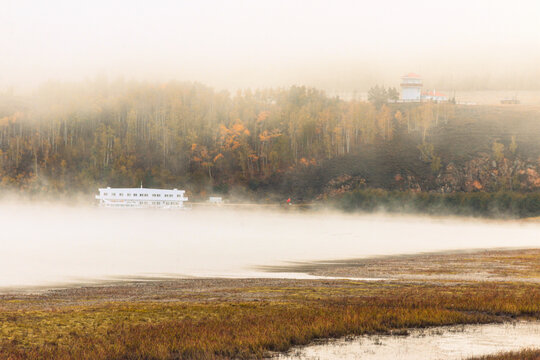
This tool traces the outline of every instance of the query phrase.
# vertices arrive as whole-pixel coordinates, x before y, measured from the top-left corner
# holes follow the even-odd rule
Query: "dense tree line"
[[[499,192],[482,192],[468,193],[462,192],[447,194],[438,193],[390,191],[379,189],[359,189],[344,194],[336,198],[335,204],[338,208],[348,211],[360,211],[371,212],[375,211],[436,214],[441,215],[454,215],[520,218],[540,215],[540,193],[523,193],[503,191]]]
[[[425,142],[429,129],[452,116],[453,108],[450,104],[419,104],[400,107],[327,97],[324,93],[315,89],[295,86],[287,89],[244,91],[232,95],[225,91],[217,91],[197,83],[178,83],[156,84],[120,81],[112,82],[95,81],[75,84],[48,83],[29,97],[18,97],[8,94],[0,95],[0,187],[39,192],[63,192],[71,189],[85,191],[94,186],[153,186],[180,186],[190,184],[196,187],[225,184],[246,184],[253,179],[264,179],[298,167],[314,165],[323,160],[360,151],[363,145],[390,142],[398,134],[417,134],[420,144]],[[426,154],[426,160],[437,158],[432,154]]]

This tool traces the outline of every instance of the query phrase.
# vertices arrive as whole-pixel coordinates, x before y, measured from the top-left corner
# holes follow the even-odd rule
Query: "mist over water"
[[[0,244],[0,287],[15,287],[110,279],[116,277],[159,276],[207,276],[260,277],[277,275],[258,272],[254,268],[263,265],[279,265],[291,261],[326,260],[447,250],[502,247],[540,247],[539,225],[509,222],[499,223],[491,221],[398,217],[317,212],[300,213],[269,211],[234,211],[226,209],[181,211],[135,210],[118,210],[38,204],[0,204],[1,239]]]

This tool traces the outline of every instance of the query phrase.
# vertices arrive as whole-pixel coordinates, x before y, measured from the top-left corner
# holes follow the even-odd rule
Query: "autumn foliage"
[[[328,97],[321,91],[303,87],[284,89],[239,92],[233,96],[226,92],[218,92],[200,84],[182,83],[157,84],[95,81],[82,84],[46,84],[28,98],[6,94],[0,95],[0,188],[15,188],[33,192],[64,192],[70,190],[84,191],[97,185],[120,186],[137,186],[142,182],[148,186],[173,186],[196,183],[221,184],[245,184],[254,179],[261,180],[300,166],[316,165],[321,161],[360,151],[363,145],[392,141],[397,132],[425,131],[431,125],[420,117],[429,110],[396,111],[385,104],[378,109],[369,102],[344,100]]]

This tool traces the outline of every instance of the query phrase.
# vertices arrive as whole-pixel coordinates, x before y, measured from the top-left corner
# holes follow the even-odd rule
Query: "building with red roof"
[[[443,101],[448,101],[448,97],[444,94],[435,90],[431,90],[433,91],[426,91],[422,92],[422,97],[421,95],[422,100],[434,101],[438,102]]]

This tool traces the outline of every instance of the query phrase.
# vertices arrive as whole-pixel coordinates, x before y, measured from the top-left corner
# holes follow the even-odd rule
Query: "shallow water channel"
[[[486,355],[506,351],[514,351],[529,348],[540,348],[540,322],[529,322],[521,321],[512,323],[477,325],[464,325],[410,330],[408,336],[379,335],[362,336],[326,341],[302,347],[293,348],[288,354],[278,356],[274,359],[284,360],[313,359],[321,360],[328,359],[352,359],[373,360],[390,359],[394,360],[449,359],[465,359],[469,357]]]

